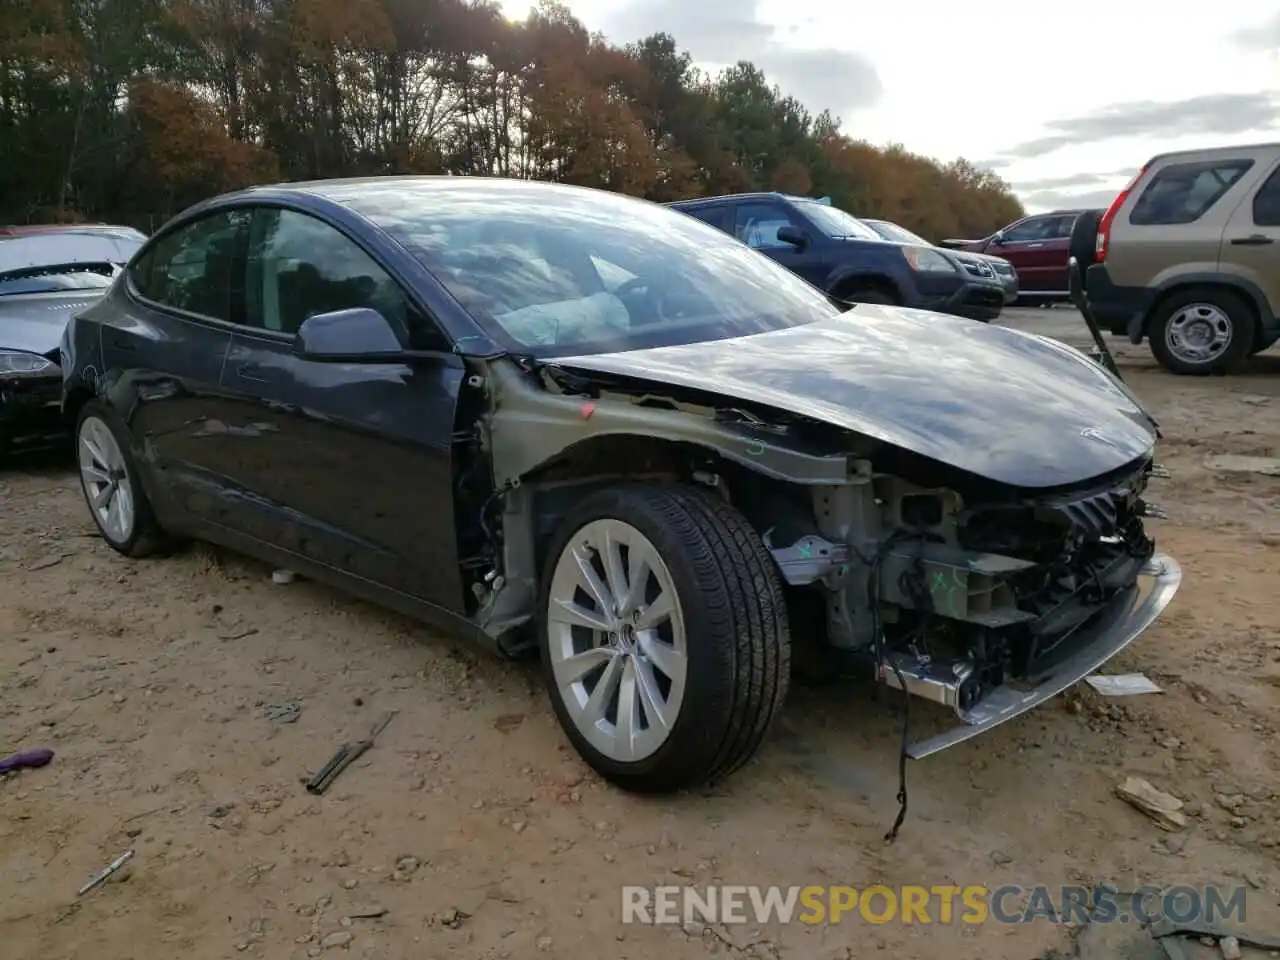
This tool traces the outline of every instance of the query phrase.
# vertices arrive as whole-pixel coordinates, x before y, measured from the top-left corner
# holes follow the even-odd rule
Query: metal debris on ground
[[[1276,457],[1253,456],[1229,454],[1225,454],[1209,458],[1206,464],[1210,469],[1230,473],[1244,473],[1280,477],[1280,458]]]
[[[1185,814],[1181,812],[1184,803],[1176,797],[1159,790],[1144,779],[1130,776],[1114,789],[1117,795],[1153,820],[1160,828],[1171,831],[1185,828],[1188,822]]]
[[[372,747],[375,740],[395,716],[395,711],[390,711],[372,728],[369,737],[354,743],[343,744],[335,754],[306,784],[307,791],[316,795],[322,795],[337,777],[352,763]]]
[[[1110,697],[1127,696],[1162,692],[1161,688],[1141,673],[1118,675],[1089,675],[1085,681],[1100,695]]]
[[[265,718],[276,724],[288,724],[296,722],[301,712],[301,704],[295,701],[291,701],[281,705],[267,705],[264,710]]]
[[[95,875],[77,891],[77,896],[82,896],[104,883],[127,863],[134,856],[134,852],[131,848],[113,861],[106,867]]]
[[[0,760],[0,774],[5,774],[23,769],[33,769],[42,767],[50,763],[54,756],[54,752],[46,748],[39,748],[20,752]]]
[[[273,582],[279,585],[285,585],[293,582],[295,578],[294,572],[286,569],[278,569],[273,571],[272,578]]]
[[[1150,933],[1164,951],[1169,960],[1189,960],[1191,955],[1185,948],[1184,940],[1194,938],[1216,942],[1225,960],[1233,960],[1240,956],[1241,945],[1261,950],[1274,951],[1280,950],[1280,936],[1233,928],[1229,929],[1219,923],[1207,922],[1175,922],[1167,918],[1162,918],[1151,925]]]

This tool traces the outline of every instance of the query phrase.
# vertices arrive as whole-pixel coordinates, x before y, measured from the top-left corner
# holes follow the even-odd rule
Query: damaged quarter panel
[[[814,323],[740,338],[731,343],[702,342],[609,354],[560,358],[564,368],[619,374],[710,391],[824,421],[1003,484],[1024,488],[1047,488],[1070,484],[1116,470],[1149,453],[1156,439],[1154,423],[1129,394],[1084,357],[1047,345],[1038,338],[1001,327],[963,321],[940,323],[936,313],[861,304],[848,313]]]

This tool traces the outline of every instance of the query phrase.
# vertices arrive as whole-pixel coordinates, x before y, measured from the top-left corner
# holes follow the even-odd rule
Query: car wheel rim
[[[1171,318],[1166,329],[1165,339],[1170,352],[1181,361],[1191,364],[1203,364],[1211,362],[1224,354],[1230,345],[1233,337],[1233,326],[1230,319],[1222,309],[1212,304],[1198,303],[1180,308]]]
[[[87,417],[81,425],[78,442],[79,467],[86,496],[97,523],[104,535],[114,542],[123,544],[130,536],[134,525],[135,507],[131,484],[121,449],[112,432],[103,421],[95,417]]]
[[[637,762],[653,754],[665,743],[679,715],[687,682],[687,642],[681,607],[671,574],[656,548],[638,529],[617,519],[599,519],[578,530],[557,558],[549,591],[547,617],[550,662],[561,701],[580,734],[598,751],[615,762]]]

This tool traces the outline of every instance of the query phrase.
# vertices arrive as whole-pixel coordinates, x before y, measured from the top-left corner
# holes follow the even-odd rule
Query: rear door
[[[1065,272],[1070,232],[1074,222],[1074,215],[1049,214],[1026,218],[1006,230],[1000,243],[993,245],[986,251],[1011,261],[1018,276],[1020,293],[1058,294],[1067,292]]]
[[[1254,234],[1248,200],[1266,175],[1262,162],[1273,158],[1250,147],[1235,151],[1161,160],[1117,214],[1107,256],[1107,269],[1115,285],[1133,287],[1156,286],[1173,274],[1215,274],[1230,258],[1228,252],[1248,249],[1223,243],[1229,221],[1238,223],[1231,235],[1247,239]]]
[[[737,201],[734,207],[734,235],[741,241],[769,257],[816,286],[822,287],[829,272],[828,258],[824,254],[826,238],[815,231],[783,203],[765,200]],[[788,225],[809,234],[810,244],[803,249],[777,238],[778,231]]]
[[[247,215],[239,210],[226,210],[206,215],[163,236],[128,270],[124,288],[111,294],[120,309],[101,312],[104,368],[117,410],[128,411],[128,425],[138,458],[159,481],[150,492],[160,519],[180,522],[183,514],[205,519],[217,510],[221,484],[213,465],[218,441],[207,432],[206,424],[220,417],[219,380],[231,340],[231,325],[236,321],[234,281],[246,234]]]
[[[449,342],[399,282],[350,236],[304,212],[270,207],[253,209],[245,267],[245,312],[232,338],[221,383],[232,410],[222,427],[220,468],[229,480],[229,507],[222,519],[227,526],[330,567],[455,611],[463,609],[453,508],[452,452],[455,412],[465,371]],[[437,356],[408,363],[330,363],[305,360],[294,353],[293,336],[309,315],[357,307],[376,308],[396,329],[406,349],[437,351]]]
[[[1222,238],[1220,259],[1222,271],[1236,275],[1251,282],[1264,294],[1273,316],[1280,316],[1280,162],[1274,161],[1262,171],[1265,178],[1251,197],[1246,197],[1236,208],[1230,217]]]

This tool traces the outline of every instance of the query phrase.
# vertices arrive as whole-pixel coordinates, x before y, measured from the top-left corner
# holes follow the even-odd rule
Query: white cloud
[[[1280,90],[1280,14],[1272,16],[1254,0],[1214,0],[1211,18],[1141,0],[1078,0],[1066,6],[1035,2],[988,8],[937,0],[869,5],[836,0],[566,0],[570,9],[589,26],[620,42],[664,30],[697,57],[721,62],[750,59],[816,112],[827,107],[843,117],[846,132],[878,143],[899,142],[911,150],[946,159],[960,156],[993,163],[1031,205],[1078,196],[1091,200],[1123,186],[1124,172],[1163,150],[1280,139],[1276,114],[1260,91]],[[1097,174],[1092,183],[1080,178],[1076,185],[1036,186],[1035,182],[1082,177]],[[527,0],[503,1],[527,9]]]

